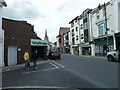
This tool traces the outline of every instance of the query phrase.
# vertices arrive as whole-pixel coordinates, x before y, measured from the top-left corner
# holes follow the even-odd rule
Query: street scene
[[[81,90],[98,89],[119,90],[120,88],[119,76],[120,76],[120,29],[120,0],[102,0],[98,1],[94,0],[36,0],[0,0],[0,89],[7,90],[14,90],[18,89],[31,90],[35,89],[40,90],[46,89],[51,90]]]
[[[50,87],[69,88],[117,88],[118,86],[118,63],[116,62],[109,62],[104,58],[98,57],[94,57],[88,56],[90,57],[80,56],[62,55],[61,59],[59,60],[48,60],[43,62],[45,63],[38,64],[37,67],[36,71],[33,71],[33,67],[31,65],[30,69],[26,70],[23,69],[23,67],[18,68],[20,69],[7,70],[7,69],[3,71],[2,79],[3,81],[3,88],[6,87],[16,87],[20,86],[20,87],[24,86],[28,86],[28,88],[34,86],[38,87],[42,86],[46,87]]]

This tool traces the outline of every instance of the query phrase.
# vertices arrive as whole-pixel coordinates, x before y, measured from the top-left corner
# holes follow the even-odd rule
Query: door
[[[8,65],[13,65],[17,64],[17,46],[8,46]]]

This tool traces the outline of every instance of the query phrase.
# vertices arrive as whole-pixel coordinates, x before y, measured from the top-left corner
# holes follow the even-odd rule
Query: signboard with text
[[[31,40],[31,46],[48,46],[48,42],[44,40],[32,39]]]

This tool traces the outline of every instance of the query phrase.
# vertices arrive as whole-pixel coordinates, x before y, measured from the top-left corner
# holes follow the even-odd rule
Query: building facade
[[[65,53],[64,40],[64,33],[70,30],[70,28],[68,27],[60,27],[59,31],[59,35],[55,38],[57,38],[57,46],[58,50],[62,53]]]
[[[2,18],[3,10],[3,6],[5,6],[6,8],[7,5],[5,1],[4,0],[0,0],[0,67],[4,66],[4,30],[2,28]]]
[[[30,24],[25,21],[23,21],[13,20],[4,18],[2,19],[3,21],[3,28],[5,32],[5,53],[4,58],[5,66],[11,65],[20,64],[24,62],[23,57],[25,51],[28,51],[30,55],[31,58],[31,53],[36,50],[38,50],[38,53],[40,57],[44,59],[45,57],[46,59],[47,51],[47,42],[44,41],[40,39],[34,31],[34,29],[33,25]]]
[[[91,55],[91,45],[89,44],[91,35],[90,30],[90,19],[89,21],[90,12],[93,10],[88,8],[87,9],[83,11],[82,15],[83,23],[83,31],[84,35],[83,38],[84,38],[82,42],[81,41],[80,46],[82,51],[82,55]]]
[[[65,53],[68,54],[70,53],[70,30],[64,33],[64,43]]]
[[[92,35],[91,39],[92,43],[91,42],[92,50],[92,55],[99,56],[106,56],[106,54],[108,51],[112,51],[116,49],[116,44],[114,34],[120,32],[119,29],[120,29],[119,26],[119,3],[120,1],[118,0],[113,0],[109,2],[105,4],[105,3],[102,5],[100,5],[91,12],[90,21],[91,19],[91,31]]]
[[[79,55],[79,50],[80,36],[80,24],[79,26],[80,22],[80,19],[79,21],[80,17],[78,16],[76,17],[71,21],[68,23],[71,24],[70,31],[70,42],[71,42],[70,46],[71,54]]]
[[[120,39],[119,40],[120,24],[120,1],[118,0],[112,0],[108,2],[103,4],[99,4],[98,7],[94,8],[95,9],[90,9],[88,8],[83,11],[81,15],[76,17],[71,21],[68,23],[71,25],[70,28],[69,36],[70,36],[68,39],[70,46],[70,50],[71,54],[80,55],[84,55],[101,56],[106,56],[106,54],[108,51],[112,51],[117,49],[118,50]],[[61,42],[61,36],[62,35],[58,36],[58,43]],[[68,41],[64,37],[65,43]],[[64,36],[66,37],[67,35],[65,34]],[[59,43],[58,46],[60,46]],[[66,46],[66,44],[63,45]]]

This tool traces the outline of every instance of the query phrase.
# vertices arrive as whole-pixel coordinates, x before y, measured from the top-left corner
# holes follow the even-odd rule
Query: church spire
[[[44,40],[50,41],[49,40],[47,33],[47,28],[45,31],[45,35]]]

